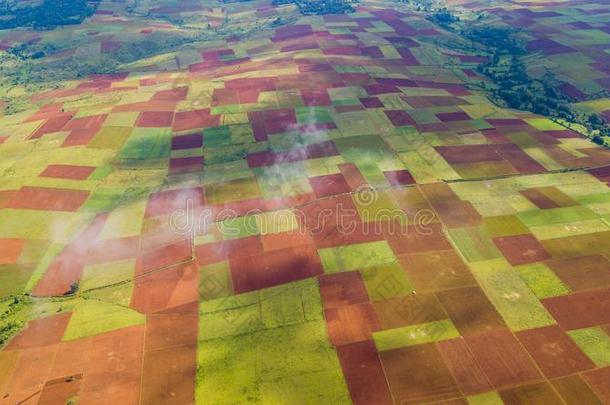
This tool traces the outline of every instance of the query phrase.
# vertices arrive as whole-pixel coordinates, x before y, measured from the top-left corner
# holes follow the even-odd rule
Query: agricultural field
[[[0,31],[2,104],[0,132],[0,404],[23,404],[610,404],[610,151],[553,117],[502,107],[487,96],[492,81],[478,69],[493,57],[415,4],[363,0],[348,14],[303,15],[295,4],[274,4],[268,0],[246,1],[102,0],[82,22],[42,31],[28,26]],[[488,1],[449,2],[463,20],[528,27],[527,70],[534,78],[551,70],[564,84],[575,111],[609,118],[610,15],[602,2],[580,0],[552,3]]]
[[[610,12],[605,1],[565,1],[549,3],[540,2],[540,6],[531,7],[525,2],[492,2],[492,7],[475,2],[462,5],[466,10],[481,12],[492,17],[496,26],[524,30],[526,37],[526,47],[533,55],[528,64],[528,70],[535,76],[540,77],[551,71],[562,83],[560,90],[567,96],[576,101],[584,101],[591,98],[607,97],[610,91]]]

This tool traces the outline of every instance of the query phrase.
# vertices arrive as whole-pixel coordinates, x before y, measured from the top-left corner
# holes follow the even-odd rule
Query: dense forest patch
[[[92,15],[96,9],[100,1],[74,0],[45,0],[24,6],[21,2],[5,0],[0,1],[0,29],[8,29],[20,27],[31,27],[35,29],[51,29],[57,26],[76,24],[80,24],[84,19]]]

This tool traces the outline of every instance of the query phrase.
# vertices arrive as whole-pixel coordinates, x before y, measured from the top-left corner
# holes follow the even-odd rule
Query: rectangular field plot
[[[200,331],[198,351],[199,374],[197,379],[196,398],[203,403],[240,403],[255,400],[265,402],[305,400],[316,402],[349,403],[349,396],[334,349],[328,343],[325,325],[322,319],[320,297],[317,284],[307,281],[247,294],[247,296],[215,300],[201,306]],[[239,376],[237,380],[227,376]]]

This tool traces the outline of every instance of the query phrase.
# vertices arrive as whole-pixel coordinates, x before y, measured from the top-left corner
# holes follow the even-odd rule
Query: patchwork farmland
[[[564,94],[576,101],[582,101],[590,97],[607,97],[610,90],[610,55],[608,51],[610,36],[609,11],[603,2],[587,1],[567,1],[553,4],[532,9],[525,7],[518,2],[514,4],[500,4],[499,7],[487,10],[496,20],[498,26],[526,28],[528,37],[526,48],[535,55],[530,61],[528,68],[535,76],[541,76],[546,72],[551,71],[564,81],[560,89]],[[472,4],[464,6],[478,10],[487,8]]]
[[[10,404],[192,404],[610,404],[610,151],[553,118],[494,105],[485,91],[491,80],[476,69],[491,57],[477,47],[449,47],[464,40],[411,5],[385,1],[361,1],[351,14],[301,15],[295,5],[275,5],[266,0],[244,2],[102,1],[84,22],[41,32],[27,28],[0,31],[2,52],[40,50],[45,56],[28,59],[28,74],[40,74],[40,82],[12,84],[6,88],[0,138],[0,402]],[[464,13],[485,12],[494,23],[529,27],[530,73],[535,76],[550,70],[561,77],[576,110],[608,117],[610,17],[604,3],[580,0],[554,3],[454,2]],[[70,75],[75,65],[88,65],[86,74]],[[152,54],[151,42],[168,51]]]

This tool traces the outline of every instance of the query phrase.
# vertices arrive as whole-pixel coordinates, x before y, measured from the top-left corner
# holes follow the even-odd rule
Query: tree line
[[[351,13],[355,11],[351,1],[347,0],[274,0],[271,2],[275,5],[295,4],[299,9],[302,14],[309,15],[342,14]]]

